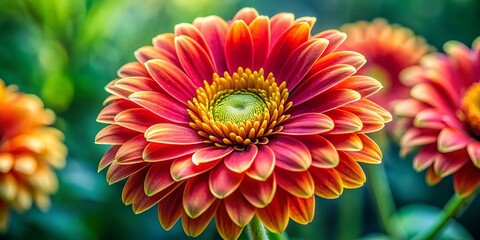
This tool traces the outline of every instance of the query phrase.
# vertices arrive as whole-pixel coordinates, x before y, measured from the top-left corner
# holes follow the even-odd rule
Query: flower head
[[[432,185],[437,183],[444,177],[453,174],[454,188],[457,193],[463,196],[469,196],[480,184],[480,128],[480,42],[478,39],[471,49],[458,42],[447,42],[444,47],[446,55],[438,53],[427,56],[423,58],[420,65],[409,68],[402,75],[402,80],[406,85],[411,86],[411,98],[401,101],[395,108],[396,115],[405,118],[408,124],[401,141],[401,147],[402,154],[408,154],[415,149],[420,148],[414,159],[414,167],[418,172],[427,169],[426,181]]]
[[[366,62],[361,54],[336,50],[347,36],[333,29],[311,36],[310,31],[316,19],[309,17],[296,19],[290,13],[281,13],[271,18],[259,16],[255,9],[247,8],[239,11],[232,21],[227,22],[216,16],[196,19],[193,23],[176,25],[174,34],[162,34],[154,38],[153,46],[143,47],[135,52],[138,62],[126,64],[119,71],[119,77],[107,85],[106,90],[112,94],[106,101],[107,105],[99,114],[98,121],[111,124],[97,134],[96,143],[113,145],[100,162],[99,170],[108,166],[107,179],[110,184],[127,178],[123,193],[123,202],[133,205],[133,210],[138,214],[157,204],[160,223],[166,229],[170,229],[181,216],[184,231],[191,236],[200,235],[214,215],[219,234],[225,238],[237,238],[244,227],[256,215],[267,228],[275,233],[284,231],[290,218],[302,224],[312,221],[314,213],[314,195],[326,198],[337,198],[345,188],[358,188],[365,182],[365,176],[358,162],[377,163],[381,162],[381,153],[375,143],[364,134],[380,130],[391,117],[388,112],[367,99],[381,88],[381,84],[373,78],[356,75],[357,70]]]
[[[62,168],[65,163],[66,147],[62,144],[63,134],[56,129],[47,126],[53,122],[55,117],[53,112],[44,108],[41,100],[35,96],[17,92],[14,86],[6,87],[0,79],[0,206],[0,226],[3,230],[7,227],[9,210],[12,208],[21,212],[28,210],[34,201],[40,209],[47,210],[50,204],[49,195],[55,192],[58,186],[57,180],[53,168]]]
[[[430,48],[425,42],[423,38],[415,36],[413,32],[409,29],[395,24],[389,24],[385,19],[375,19],[371,22],[361,21],[344,25],[341,29],[349,36],[341,48],[347,50],[357,51],[365,56],[367,63],[359,70],[359,74],[362,74],[374,77],[382,83],[385,88],[375,95],[370,98],[389,110],[393,110],[394,101],[399,99],[408,97],[408,88],[401,83],[399,79],[399,75],[401,71],[410,66],[418,64],[422,56],[429,52]]]

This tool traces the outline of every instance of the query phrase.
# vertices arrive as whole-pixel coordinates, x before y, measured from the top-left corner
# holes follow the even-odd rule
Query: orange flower
[[[16,87],[12,86],[6,87],[0,79],[0,206],[0,229],[7,229],[9,209],[12,208],[21,212],[28,210],[34,201],[41,210],[47,210],[50,205],[49,195],[56,191],[58,185],[56,176],[52,168],[62,168],[65,163],[66,147],[62,144],[63,134],[56,129],[47,126],[53,122],[55,117],[53,112],[44,108],[40,99],[33,95],[24,94],[16,91]]]
[[[411,98],[400,102],[395,108],[395,113],[400,117],[404,117],[409,123],[403,135],[401,142],[401,150],[404,155],[415,149],[421,148],[414,159],[414,167],[418,172],[428,168],[426,177],[427,183],[433,185],[437,183],[444,177],[453,174],[455,192],[462,196],[471,195],[480,184],[480,144],[479,140],[480,134],[480,78],[480,37],[471,49],[458,42],[448,42],[444,47],[446,55],[438,53],[427,56],[421,60],[421,65],[412,67],[406,70],[401,80],[411,87]]]
[[[354,23],[344,25],[341,29],[349,36],[341,48],[345,50],[350,50],[358,52],[364,55],[367,60],[367,62],[363,68],[359,70],[359,74],[363,74],[374,77],[382,83],[385,88],[370,99],[378,104],[392,111],[395,100],[408,97],[408,88],[401,83],[399,79],[399,75],[401,71],[410,66],[418,64],[421,57],[431,50],[423,38],[415,36],[413,32],[409,29],[395,24],[389,24],[385,19],[376,19],[371,22],[361,21]]]
[[[255,9],[246,8],[239,11],[232,21],[227,22],[216,16],[196,19],[193,24],[176,25],[174,34],[161,34],[153,39],[153,46],[143,47],[135,52],[138,62],[126,64],[119,71],[119,77],[107,85],[106,90],[112,94],[106,101],[107,105],[99,114],[98,122],[111,124],[99,132],[96,138],[96,143],[113,145],[100,162],[99,171],[108,166],[107,181],[112,184],[128,177],[123,192],[123,202],[133,205],[134,212],[140,213],[157,204],[160,223],[166,229],[170,229],[181,216],[185,233],[190,236],[200,235],[214,215],[219,233],[224,238],[236,238],[255,215],[272,232],[284,232],[290,218],[298,223],[306,224],[313,220],[315,195],[325,198],[337,198],[345,188],[358,188],[365,182],[365,176],[358,162],[381,163],[381,153],[376,145],[365,133],[379,131],[391,118],[390,114],[367,98],[379,90],[382,85],[371,77],[354,75],[365,62],[364,56],[354,52],[336,51],[347,36],[335,30],[329,30],[311,36],[310,31],[316,19],[309,17],[295,19],[290,13],[281,13],[271,18],[259,15]]]

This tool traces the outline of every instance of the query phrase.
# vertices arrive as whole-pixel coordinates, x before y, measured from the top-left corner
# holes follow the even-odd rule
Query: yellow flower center
[[[249,69],[240,69],[231,75],[225,71],[223,78],[215,73],[211,84],[205,81],[203,87],[196,90],[197,96],[188,102],[189,106],[188,112],[192,120],[189,125],[197,131],[199,135],[207,139],[206,141],[214,144],[219,147],[235,146],[237,150],[242,150],[246,145],[253,144],[265,144],[269,141],[267,137],[284,129],[280,124],[291,116],[283,113],[292,106],[292,103],[287,101],[289,95],[285,81],[278,86],[271,72],[265,79],[263,69],[253,72]]]
[[[465,93],[462,102],[463,117],[461,117],[475,134],[480,137],[480,83],[473,83],[470,87]]]
[[[376,64],[372,63],[365,67],[365,69],[363,75],[369,76],[376,79],[377,80],[382,84],[384,90],[381,92],[385,92],[390,89],[392,80],[389,73],[382,67]]]

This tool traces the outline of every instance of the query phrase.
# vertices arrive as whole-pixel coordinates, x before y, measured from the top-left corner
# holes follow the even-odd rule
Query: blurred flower
[[[153,39],[153,46],[142,47],[134,53],[138,61],[124,65],[118,72],[119,77],[107,85],[106,90],[112,94],[106,101],[107,105],[99,114],[98,121],[110,125],[98,132],[96,143],[113,145],[100,162],[99,171],[108,166],[107,180],[111,184],[127,178],[122,197],[125,204],[132,204],[136,213],[143,212],[158,203],[158,213],[161,225],[169,230],[181,216],[185,233],[190,236],[200,235],[214,215],[218,231],[223,238],[236,238],[255,215],[272,232],[284,232],[290,218],[298,223],[306,224],[313,220],[315,195],[325,198],[337,198],[345,188],[358,188],[365,182],[365,175],[357,162],[380,163],[382,157],[379,148],[365,133],[379,131],[392,116],[367,98],[383,87],[375,79],[354,74],[366,61],[360,53],[335,51],[346,37],[344,33],[334,30],[325,31],[313,36],[309,35],[316,18],[308,17],[296,19],[289,13],[281,13],[272,17],[259,16],[255,9],[246,8],[239,11],[232,21],[227,22],[216,16],[198,18],[191,24],[180,24],[175,27],[175,34],[161,34]]]
[[[17,92],[15,85],[6,87],[0,80],[0,207],[0,228],[6,229],[8,221],[8,214],[10,207],[21,212],[29,209],[34,201],[41,210],[47,210],[50,205],[49,195],[57,190],[58,185],[56,176],[52,168],[62,168],[65,164],[65,157],[67,150],[62,142],[63,134],[55,128],[47,127],[56,119],[52,110],[44,109],[42,101],[37,96]]]
[[[453,174],[455,192],[463,196],[467,196],[473,193],[480,183],[480,123],[480,59],[480,37],[473,45],[472,49],[458,42],[447,42],[444,47],[446,55],[438,53],[429,55],[422,59],[421,65],[412,67],[406,70],[401,78],[406,85],[411,86],[411,98],[400,102],[395,108],[396,115],[407,118],[409,124],[401,139],[401,152],[404,156],[415,149],[420,148],[414,159],[414,167],[418,172],[428,168],[426,177],[427,183],[433,185],[437,183],[444,177]]]
[[[385,88],[370,98],[371,100],[378,103],[383,107],[390,111],[393,109],[394,101],[399,99],[408,97],[408,88],[401,83],[399,79],[399,73],[407,67],[418,64],[421,57],[425,55],[429,50],[429,46],[425,43],[424,39],[416,36],[410,29],[394,24],[389,24],[385,19],[376,19],[371,22],[361,21],[354,23],[344,25],[341,29],[347,34],[348,38],[341,48],[345,50],[350,50],[358,52],[364,55],[367,60],[367,62],[363,68],[359,70],[359,74],[371,76],[380,81]]]

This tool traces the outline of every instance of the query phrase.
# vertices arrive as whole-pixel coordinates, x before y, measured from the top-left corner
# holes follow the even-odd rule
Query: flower
[[[389,24],[386,20],[378,18],[370,22],[362,21],[344,25],[341,29],[349,36],[341,48],[345,50],[350,50],[358,52],[364,55],[367,61],[364,67],[359,70],[359,74],[372,76],[379,80],[385,88],[375,95],[370,99],[391,111],[396,100],[408,97],[408,88],[401,83],[399,79],[399,75],[401,71],[410,66],[418,64],[421,57],[430,51],[430,47],[426,43],[424,39],[415,35],[410,29],[394,24]]]
[[[411,87],[411,97],[398,103],[395,109],[395,114],[406,119],[408,123],[401,140],[401,153],[405,155],[418,148],[420,149],[414,159],[413,166],[418,172],[427,169],[426,180],[428,184],[433,185],[439,182],[443,178],[452,174],[455,192],[462,196],[470,196],[480,184],[480,144],[479,140],[480,128],[480,71],[480,37],[473,45],[472,50],[460,43],[451,41],[444,45],[445,54],[438,53],[429,55],[422,59],[420,65],[409,68],[402,74],[402,81]]]
[[[56,119],[52,110],[44,109],[42,101],[37,96],[17,92],[15,85],[6,87],[0,79],[0,197],[0,227],[3,231],[7,228],[9,212],[11,208],[21,212],[28,210],[34,201],[41,210],[47,210],[50,205],[49,195],[57,191],[58,183],[53,168],[62,168],[65,164],[66,147],[62,144],[63,134],[55,128],[47,127]]]
[[[380,130],[391,117],[389,112],[367,99],[381,88],[381,84],[371,77],[354,75],[365,62],[363,55],[353,52],[335,51],[345,38],[345,34],[335,30],[329,30],[311,36],[310,32],[316,18],[308,17],[295,19],[291,13],[281,13],[271,18],[259,15],[255,9],[246,8],[239,11],[231,21],[227,22],[216,16],[198,18],[191,24],[176,25],[174,33],[161,34],[153,39],[153,46],[142,47],[134,53],[139,62],[128,63],[119,69],[119,77],[108,84],[106,90],[112,94],[106,101],[107,105],[99,114],[98,121],[109,125],[100,131],[96,138],[96,143],[113,145],[100,161],[99,171],[109,166],[106,180],[111,184],[127,178],[122,195],[125,204],[131,204],[137,214],[157,204],[160,223],[166,229],[170,229],[181,216],[184,230],[188,236],[200,235],[214,215],[218,232],[224,238],[237,238],[243,229],[255,215],[272,232],[284,232],[290,218],[299,223],[306,224],[313,220],[315,195],[325,198],[337,198],[345,188],[358,188],[365,182],[365,176],[358,162],[381,163],[381,153],[377,145],[364,134]]]

